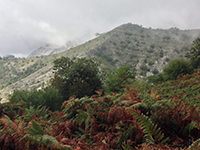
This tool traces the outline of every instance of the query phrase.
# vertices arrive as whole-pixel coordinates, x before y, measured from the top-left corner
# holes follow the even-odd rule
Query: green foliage
[[[200,141],[200,137],[199,139],[193,142],[188,148],[188,150],[192,150],[199,149],[200,147],[200,143],[199,145]]]
[[[149,71],[149,69],[147,65],[143,64],[140,66],[140,69],[143,71]]]
[[[160,74],[150,76],[146,79],[148,79],[148,83],[150,83],[157,84],[162,82],[165,81],[162,73],[158,73]]]
[[[155,62],[154,61],[149,61],[148,63],[151,67]]]
[[[34,118],[38,118],[46,120],[48,119],[49,115],[47,110],[46,107],[42,107],[41,105],[39,106],[36,108],[35,108],[32,106],[29,107],[31,108],[25,108],[24,113],[26,114],[22,116],[21,115],[21,119],[26,122],[28,122]]]
[[[52,87],[46,87],[46,88],[39,90],[34,89],[30,91],[21,90],[16,90],[10,99],[10,101],[16,103],[21,101],[25,102],[25,105],[23,105],[27,108],[31,108],[29,107],[33,106],[37,107],[41,105],[41,106],[45,106],[51,110],[51,111],[60,110],[61,104],[62,106],[63,99],[61,95],[60,95],[58,90]]]
[[[165,59],[166,62],[169,62],[170,60],[167,56]]]
[[[155,75],[159,73],[158,69],[154,68],[152,72],[154,75]]]
[[[116,73],[108,73],[107,78],[105,81],[104,88],[106,92],[118,92],[122,90],[126,85],[127,84],[129,83],[129,79],[134,79],[135,75],[133,71],[128,67],[122,67],[118,68],[115,72]]]
[[[198,38],[194,41],[193,42],[193,47],[186,53],[185,58],[186,56],[189,60],[190,58],[191,63],[194,68],[196,68],[200,67],[200,38]]]
[[[95,91],[101,89],[102,72],[98,69],[99,65],[94,59],[78,58],[71,59],[66,57],[62,57],[62,58],[55,60],[54,63],[55,76],[52,80],[52,86],[53,86],[59,90],[64,99],[68,99],[71,95],[76,95],[76,97],[82,97],[86,95],[90,96],[96,93],[95,92]]]
[[[38,147],[57,148],[65,150],[72,150],[71,146],[64,146],[60,145],[56,138],[49,135],[44,135],[45,132],[42,127],[41,124],[40,124],[34,120],[32,120],[31,123],[31,128],[29,127],[24,128],[27,130],[26,133],[23,138],[19,139],[22,141],[28,141],[28,145],[26,146],[30,147],[33,144],[37,144],[38,146]],[[30,142],[30,146],[29,144]]]
[[[163,75],[166,81],[167,80],[172,80],[177,79],[178,76],[181,75],[189,74],[193,72],[193,69],[190,63],[184,59],[182,58],[178,58],[180,59],[175,59],[169,62],[169,63],[163,70]]]
[[[157,127],[157,125],[155,125],[149,117],[144,115],[145,114],[138,115],[136,112],[132,111],[133,116],[134,116],[139,123],[140,123],[143,128],[146,135],[146,139],[147,137],[146,141],[148,142],[149,139],[151,141],[149,142],[155,143],[155,142],[159,143],[164,144],[168,141],[168,138],[165,138],[161,133],[161,128]]]
[[[145,82],[134,80],[131,85],[135,87],[133,91],[130,87],[126,87],[126,92],[122,92],[117,94],[107,95],[102,95],[102,90],[96,92],[99,95],[94,95],[90,97],[72,98],[64,102],[62,106],[62,111],[57,111],[53,112],[49,111],[44,107],[39,106],[36,108],[32,107],[28,108],[24,108],[14,101],[7,104],[0,105],[1,116],[0,121],[0,147],[3,149],[28,149],[32,150],[37,149],[109,149],[159,149],[172,149],[176,148],[183,149],[191,144],[190,149],[198,149],[200,134],[199,124],[200,124],[199,108],[199,82],[200,70],[196,70],[194,74],[181,77],[176,80],[164,82],[156,86],[150,86]],[[15,115],[11,118],[7,110],[17,107]],[[196,141],[192,144],[190,143]]]
[[[28,64],[29,60],[27,57],[27,62],[20,58],[18,60],[17,58],[13,59],[3,58],[5,59],[0,59],[0,73],[1,75],[0,80],[1,86],[0,84],[0,89],[1,89],[5,86],[9,85],[24,78],[38,70],[44,66],[44,65],[41,60],[39,60],[32,62]]]
[[[159,56],[162,58],[164,55],[163,49],[162,51],[161,49]]]

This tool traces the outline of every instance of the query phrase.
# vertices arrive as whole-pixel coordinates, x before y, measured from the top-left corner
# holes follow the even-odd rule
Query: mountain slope
[[[53,76],[51,68],[53,67],[52,61],[63,56],[68,57],[96,57],[102,64],[102,69],[109,71],[113,71],[117,68],[121,66],[128,66],[136,70],[138,76],[142,76],[151,75],[157,68],[157,73],[162,72],[162,68],[172,59],[184,56],[186,51],[191,47],[192,42],[198,37],[200,37],[200,30],[180,30],[176,28],[172,28],[167,30],[159,29],[144,28],[141,26],[128,23],[120,26],[85,43],[69,49],[66,48],[64,52],[53,54],[46,56],[26,58],[22,58],[8,59],[4,58],[0,60],[0,70],[1,76],[0,81],[1,85],[0,89],[1,97],[6,97],[11,94],[14,89],[29,89],[34,87],[38,88],[44,85],[49,84],[49,79]]]

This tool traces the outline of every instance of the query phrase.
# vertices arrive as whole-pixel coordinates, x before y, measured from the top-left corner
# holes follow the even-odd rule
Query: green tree
[[[200,67],[200,38],[197,38],[194,42],[193,40],[193,45],[191,49],[186,53],[185,58],[186,56],[189,60],[190,58],[191,63],[194,68],[196,68]]]
[[[66,57],[62,57],[62,58],[55,60],[54,63],[55,76],[52,80],[52,85],[58,89],[64,98],[64,99],[68,99],[70,96],[75,95],[79,98],[85,96],[85,95],[90,96],[94,94],[96,90],[98,90],[102,88],[102,82],[101,84],[102,76],[102,71],[100,71],[99,66],[101,64],[97,63],[94,59],[79,58],[75,58],[71,59]]]
[[[126,85],[128,83],[128,79],[134,79],[135,77],[135,75],[132,70],[128,67],[122,67],[118,68],[115,72],[116,73],[108,73],[107,78],[105,81],[104,88],[106,92],[118,92],[122,90]]]
[[[193,72],[193,68],[190,63],[191,62],[189,62],[182,58],[177,58],[179,59],[175,59],[169,62],[169,63],[163,70],[163,75],[165,80],[173,80],[178,79],[176,78],[180,75],[183,75],[188,74]]]

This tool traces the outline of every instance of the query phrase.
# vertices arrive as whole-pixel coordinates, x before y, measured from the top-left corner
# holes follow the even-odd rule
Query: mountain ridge
[[[117,27],[114,29],[106,33],[100,34],[96,37],[84,43],[68,49],[63,48],[63,51],[58,53],[49,53],[49,55],[44,55],[35,57],[21,58],[8,59],[4,58],[0,60],[0,65],[2,66],[0,69],[2,75],[5,71],[5,75],[0,80],[1,85],[2,85],[0,93],[2,98],[6,99],[13,91],[17,89],[24,90],[32,88],[40,88],[45,85],[49,85],[49,80],[53,77],[52,68],[54,60],[63,56],[72,58],[73,57],[87,57],[89,58],[94,57],[102,63],[101,68],[106,71],[112,72],[117,68],[123,66],[127,66],[135,70],[137,77],[143,77],[154,74],[157,68],[157,73],[162,72],[162,68],[167,65],[169,61],[175,58],[184,57],[185,52],[191,47],[193,41],[198,37],[200,37],[200,29],[188,30],[181,30],[177,28],[163,29],[157,29],[145,28],[141,26],[133,24],[128,23]],[[6,75],[8,77],[5,79]]]

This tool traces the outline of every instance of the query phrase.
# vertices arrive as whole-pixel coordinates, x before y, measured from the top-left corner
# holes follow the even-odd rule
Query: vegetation
[[[85,150],[92,149],[139,149],[173,149],[180,148],[184,149],[189,148],[199,149],[200,128],[199,130],[200,119],[199,86],[200,70],[196,70],[194,74],[184,76],[172,81],[165,82],[157,86],[145,86],[138,81],[134,81],[126,88],[126,92],[122,92],[121,94],[103,95],[102,90],[97,91],[97,94],[90,97],[74,98],[73,97],[63,103],[61,111],[52,112],[41,106],[36,107],[24,108],[25,103],[13,101],[8,103],[1,104],[0,133],[1,131],[0,142],[0,147],[4,149],[67,149],[81,149]]]
[[[101,88],[101,82],[103,74],[99,69],[98,67],[99,65],[96,61],[92,59],[80,58],[75,58],[71,59],[66,57],[61,57],[63,58],[57,59],[54,62],[55,77],[52,80],[52,86],[58,89],[61,94],[65,100],[74,95],[79,98],[87,95],[90,96],[94,94],[96,90],[102,89]]]
[[[39,60],[34,61],[36,62],[31,61],[30,64],[28,58],[26,61],[22,59],[16,59],[18,58],[10,59],[5,57],[5,58],[0,59],[0,73],[1,75],[0,80],[1,86],[0,84],[0,89],[1,89],[6,86],[28,76],[29,75],[43,67],[44,67],[44,64]]]
[[[37,107],[41,105],[41,106],[45,106],[50,109],[49,110],[53,111],[60,110],[61,107],[63,102],[63,98],[61,94],[60,94],[58,90],[52,87],[47,87],[40,90],[38,90],[34,89],[30,91],[24,90],[16,90],[13,94],[10,100],[11,102],[16,103],[20,102],[21,101],[25,103],[24,106],[25,108],[29,108],[32,106],[33,106]]]
[[[190,59],[191,63],[192,64],[194,68],[196,68],[200,67],[200,38],[197,38],[194,42],[193,40],[193,45],[191,49],[186,53],[186,57]]]
[[[140,65],[142,60],[148,56],[147,63],[153,61],[160,62],[148,66],[148,68],[151,72],[155,67],[160,71],[168,62],[163,63],[166,57],[170,58],[166,61],[184,56],[185,52],[187,52],[189,47],[191,47],[191,42],[200,34],[200,30],[186,30],[188,31],[173,29],[164,30],[162,29],[151,29],[145,28],[141,26],[129,23],[118,27],[107,33],[101,35],[97,38],[58,54],[53,54],[48,56],[44,56],[31,58],[13,58],[15,59],[1,58],[0,61],[0,74],[1,72],[0,83],[1,95],[0,95],[3,99],[7,99],[4,95],[8,93],[14,89],[20,89],[29,90],[33,87],[37,88],[42,86],[43,82],[47,85],[49,84],[48,80],[52,78],[51,73],[52,72],[51,68],[53,65],[53,60],[57,59],[62,57],[62,56],[71,58],[74,57],[85,57],[89,58],[94,57],[102,63],[101,68],[106,71],[110,72],[114,72],[118,68],[123,66],[127,66],[131,69],[136,68],[135,73],[138,74],[142,71],[140,67],[136,67],[139,63]],[[147,71],[143,71],[141,74],[145,76]],[[195,37],[193,32],[197,33]],[[180,51],[177,54],[177,48]],[[181,39],[186,39],[184,41]]]
[[[182,58],[178,58],[180,59],[175,59],[169,62],[169,63],[163,70],[163,75],[166,81],[167,80],[172,80],[176,79],[179,75],[183,75],[188,74],[193,72],[193,68],[189,62]]]
[[[21,90],[16,90],[9,102],[0,104],[0,145],[1,149],[17,149],[15,150],[28,149],[32,150],[39,149],[47,149],[86,150],[90,149],[99,150],[106,149],[104,150],[122,149],[127,150],[136,149],[140,150],[149,149],[161,150],[182,149],[200,149],[200,104],[199,100],[200,96],[200,79],[200,71],[194,63],[194,60],[187,61],[184,59],[175,59],[169,62],[167,66],[163,69],[163,73],[158,74],[158,69],[154,69],[155,75],[147,78],[148,82],[139,79],[135,79],[135,72],[128,67],[119,67],[113,73],[109,73],[105,76],[96,60],[84,58],[74,58],[62,57],[54,60],[54,77],[51,82],[51,85],[40,90],[33,89],[29,91]],[[139,66],[144,74],[151,69],[145,63]],[[120,44],[125,49],[129,47],[131,43],[124,39]],[[123,31],[123,35],[131,38],[135,38],[135,34]],[[104,58],[108,61],[109,57],[113,60],[114,53],[110,52],[108,57]],[[162,35],[164,40],[168,42],[174,37],[167,37]],[[150,47],[155,50],[158,49],[156,42]],[[138,45],[142,45],[146,42],[137,40]],[[108,48],[102,48],[105,56]],[[130,57],[128,52],[123,53],[128,58]],[[164,53],[159,55],[159,52],[157,57],[164,57]],[[30,66],[32,66],[35,61],[29,61]],[[143,33],[146,31],[136,26]],[[146,36],[140,36],[143,40]],[[107,36],[101,37],[106,40]],[[115,42],[114,47],[119,43]],[[11,72],[15,74],[17,70]],[[150,62],[148,55],[148,61],[143,62]],[[122,61],[119,58],[117,62]],[[150,52],[149,55],[154,55]],[[177,31],[171,29],[173,32]]]
[[[125,88],[125,87],[130,81],[130,80],[135,78],[135,75],[133,71],[128,67],[122,67],[118,68],[115,72],[116,73],[108,73],[107,77],[105,81],[104,88],[105,91],[109,93],[114,92],[119,92]]]

